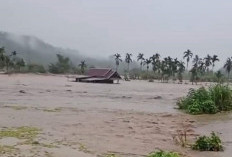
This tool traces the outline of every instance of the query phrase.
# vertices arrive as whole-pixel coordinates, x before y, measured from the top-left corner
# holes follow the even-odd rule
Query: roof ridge
[[[112,70],[112,68],[89,68],[92,69],[107,69]]]
[[[112,72],[113,73],[109,76],[107,77],[109,78],[114,75],[117,71],[111,70]]]
[[[103,76],[107,75],[108,73],[112,71],[112,69],[107,69],[109,70],[105,73],[104,74]]]

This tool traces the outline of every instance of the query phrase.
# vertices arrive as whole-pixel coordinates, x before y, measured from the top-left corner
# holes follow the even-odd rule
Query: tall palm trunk
[[[129,73],[129,69],[130,71],[129,67],[130,69],[129,64],[131,63],[128,63],[128,75]]]
[[[213,63],[212,68],[213,73],[214,71],[215,63]]]
[[[118,65],[116,63],[116,72],[118,72]]]

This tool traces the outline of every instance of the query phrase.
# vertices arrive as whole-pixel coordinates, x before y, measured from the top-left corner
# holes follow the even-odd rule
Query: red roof
[[[89,69],[87,73],[88,76],[93,77],[99,77],[108,78],[108,79],[113,76],[118,77],[116,78],[121,78],[119,74],[115,71],[114,71],[111,69],[106,69],[92,68],[93,69]]]

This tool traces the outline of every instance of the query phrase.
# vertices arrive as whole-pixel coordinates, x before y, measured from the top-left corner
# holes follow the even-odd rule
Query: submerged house
[[[89,69],[87,73],[87,76],[81,77],[76,78],[76,82],[83,82],[100,83],[114,83],[114,79],[115,80],[119,81],[121,78],[119,74],[115,71],[111,69],[107,69],[91,68],[93,69]]]

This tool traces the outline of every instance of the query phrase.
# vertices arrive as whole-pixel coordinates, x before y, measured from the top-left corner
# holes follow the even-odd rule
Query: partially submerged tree
[[[147,72],[148,74],[149,66],[150,62],[151,64],[151,59],[145,59],[144,63],[146,66]]]
[[[58,73],[56,74],[63,73],[68,73],[71,67],[70,59],[67,57],[65,57],[59,54],[57,54],[57,59],[58,59],[57,63],[53,64],[50,64],[49,67],[49,72],[54,73]]]
[[[5,49],[6,48],[2,47],[0,49],[0,68],[3,68],[5,65]]]
[[[84,74],[85,72],[85,68],[87,67],[86,62],[87,61],[81,61],[81,64],[80,62],[79,66],[81,69],[81,73]]]
[[[25,67],[25,63],[24,59],[20,59],[16,60],[16,61],[15,65],[19,72],[20,72],[22,67]]]
[[[193,65],[198,65],[200,63],[201,59],[201,57],[200,59],[198,55],[194,55],[196,56],[193,58]]]
[[[17,51],[13,51],[13,53],[12,51],[10,55],[5,55],[5,59],[3,60],[5,60],[5,64],[7,73],[9,72],[9,68],[13,68],[15,65],[15,63],[13,59],[12,58],[14,55],[15,57],[17,53],[15,52]]]
[[[187,63],[187,69],[185,70],[188,70],[189,63],[191,58],[192,58],[193,54],[189,49],[188,50],[184,52],[184,57],[182,58],[186,59]]]
[[[232,68],[232,57],[230,58],[228,58],[224,66],[224,68],[225,68],[228,75],[228,80],[230,80],[230,75]]]
[[[6,54],[5,49],[6,48],[2,47],[0,49],[0,67],[2,68],[6,67],[7,74],[9,72],[9,68],[12,67],[13,69],[15,62],[14,64],[14,60],[12,58],[14,55],[15,57],[17,53],[16,52],[16,51],[11,52],[11,54],[9,55]]]
[[[183,81],[183,74],[185,70],[185,66],[184,65],[185,63],[181,61],[177,64],[178,70],[177,68],[178,79],[182,84]]]
[[[175,58],[172,62],[172,59],[170,65],[171,63],[171,73],[174,81],[176,78],[176,76],[175,78],[177,71],[178,73],[178,66],[180,62],[180,60],[179,62],[177,58]]]
[[[212,58],[209,54],[203,59],[205,60],[205,64],[207,71],[208,72],[209,72],[209,68],[212,64]]]
[[[158,71],[159,71],[160,65],[160,54],[157,53],[151,57],[150,58],[152,62],[151,61],[153,68],[152,68],[154,72],[155,74],[157,70]]]
[[[130,67],[129,66],[132,61],[131,56],[132,58],[132,54],[126,53],[125,62],[127,63],[128,67],[127,68],[129,74]]]
[[[212,60],[212,71],[213,71],[215,66],[215,62],[219,62],[220,61],[217,55],[213,55]]]
[[[117,53],[113,56],[115,57],[116,67],[116,71],[118,71],[118,68],[121,61],[122,63],[121,55],[118,53]]]
[[[140,69],[142,72],[142,67],[144,63],[145,58],[144,60],[144,54],[140,53],[139,53],[137,57],[137,61],[140,61]]]
[[[193,65],[193,67],[190,71],[191,73],[191,77],[190,79],[193,85],[194,81],[197,85],[198,75],[198,69],[197,65]]]
[[[222,83],[223,82],[222,79],[223,81],[223,76],[224,76],[220,70],[216,72],[215,75],[217,79],[217,82]]]

